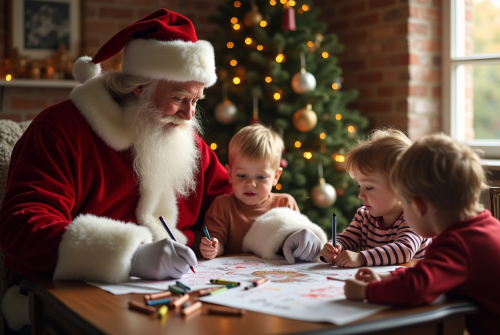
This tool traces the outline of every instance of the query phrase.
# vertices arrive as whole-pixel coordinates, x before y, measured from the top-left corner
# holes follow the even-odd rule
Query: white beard
[[[159,194],[172,189],[176,196],[186,197],[196,190],[196,176],[199,170],[199,162],[200,154],[196,140],[195,131],[202,131],[196,118],[187,121],[175,115],[162,118],[162,112],[154,106],[151,96],[146,90],[136,101],[128,102],[124,108],[127,126],[134,135],[133,151],[134,155],[133,167],[138,179],[141,189],[145,189],[154,194]],[[178,124],[175,128],[170,123]]]

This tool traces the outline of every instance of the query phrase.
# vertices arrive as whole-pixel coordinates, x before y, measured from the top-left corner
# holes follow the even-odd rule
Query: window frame
[[[442,129],[444,133],[459,141],[467,144],[472,147],[483,151],[485,158],[492,159],[500,159],[500,140],[465,140],[464,133],[465,127],[463,123],[465,119],[465,114],[461,106],[465,105],[459,102],[465,97],[457,93],[465,88],[463,86],[464,80],[460,80],[463,75],[459,67],[461,65],[473,65],[496,64],[500,65],[500,54],[490,54],[463,56],[457,56],[460,52],[459,48],[465,48],[465,42],[460,38],[464,37],[457,32],[465,32],[464,25],[465,20],[458,20],[458,13],[465,13],[464,0],[442,0],[442,106],[443,110],[442,121]]]

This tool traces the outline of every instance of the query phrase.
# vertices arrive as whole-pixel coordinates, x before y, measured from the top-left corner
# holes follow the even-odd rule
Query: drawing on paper
[[[304,294],[300,294],[301,297],[313,299],[336,299],[340,297],[344,297],[344,288],[342,287],[334,286],[330,286],[328,287],[321,288],[315,289],[310,289],[308,293]]]
[[[289,271],[257,271],[252,273],[252,275],[259,277],[268,277],[270,281],[277,283],[294,282],[300,282],[302,278],[303,277],[307,277],[307,275],[305,274]]]

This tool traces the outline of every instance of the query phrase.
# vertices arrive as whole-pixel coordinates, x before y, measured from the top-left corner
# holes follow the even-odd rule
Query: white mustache
[[[168,124],[170,123],[178,125],[187,125],[191,123],[191,120],[188,121],[177,115],[171,115],[169,116],[164,116],[161,118],[161,122],[164,124]]]

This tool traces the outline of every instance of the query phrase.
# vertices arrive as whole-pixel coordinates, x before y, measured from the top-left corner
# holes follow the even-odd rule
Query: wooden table
[[[77,281],[53,281],[48,279],[32,278],[21,283],[21,287],[29,292],[30,312],[33,334],[171,334],[223,335],[236,334],[240,335],[251,334],[380,334],[388,335],[395,334],[430,334],[463,335],[466,314],[477,312],[477,307],[470,302],[457,299],[449,299],[441,304],[411,308],[392,308],[343,326],[338,326],[328,323],[305,322],[248,311],[245,315],[238,317],[205,314],[203,310],[187,317],[182,317],[178,311],[171,310],[163,321],[129,309],[127,304],[131,300],[143,301],[143,294],[113,295],[96,287]]]

